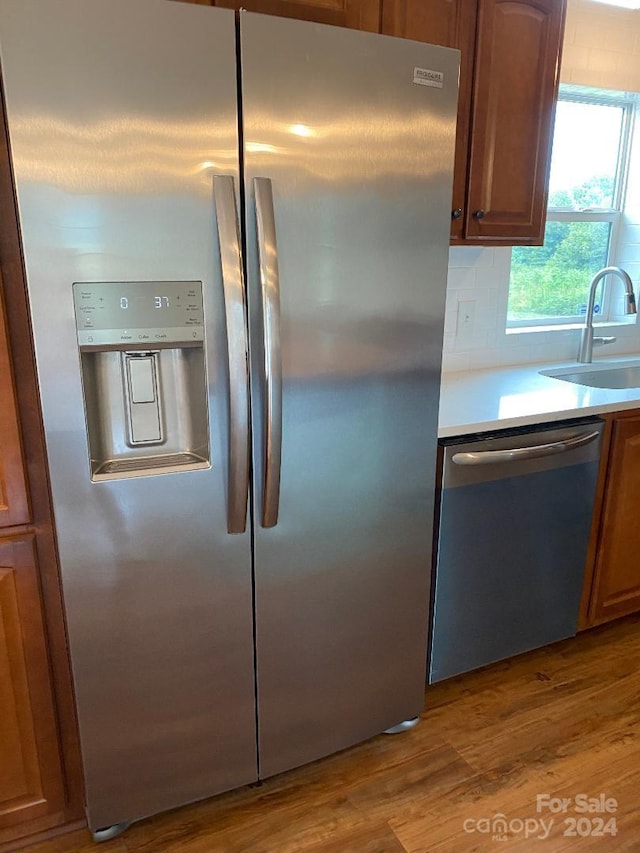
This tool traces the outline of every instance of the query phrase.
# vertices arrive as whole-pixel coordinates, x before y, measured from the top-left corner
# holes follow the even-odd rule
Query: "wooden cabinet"
[[[67,801],[62,761],[62,748],[50,662],[50,646],[44,618],[44,601],[37,558],[36,543],[39,536],[39,525],[34,523],[28,499],[20,429],[8,345],[3,302],[0,298],[0,397],[2,401],[0,418],[0,844],[65,822]]]
[[[440,44],[461,50],[461,79],[452,210],[452,242],[474,244],[539,244],[543,239],[553,125],[565,7],[565,0],[429,0],[383,0],[382,31],[390,34]]]
[[[3,310],[0,303],[0,399],[2,403],[0,407],[0,528],[16,525],[25,524],[29,521],[29,510],[26,485],[23,468],[22,452],[17,417],[17,410],[10,365],[8,344]]]
[[[609,440],[603,448],[601,502],[594,519],[592,571],[587,573],[581,627],[588,627],[640,610],[640,543],[638,535],[640,511],[640,411],[609,416]]]
[[[77,826],[82,819],[82,777],[53,528],[36,379],[6,134],[0,131],[0,343],[0,585],[0,850],[29,836],[35,840],[67,826]],[[4,128],[4,116],[0,108],[0,129]]]
[[[560,47],[563,28],[563,3],[558,0],[479,0],[467,201],[465,213],[465,239],[507,238],[512,241],[541,243],[543,238]]]
[[[0,538],[0,839],[2,830],[62,810],[64,805],[64,789],[41,603],[33,535],[22,535]]]
[[[378,32],[380,24],[380,0],[214,0],[211,4],[220,7],[237,9],[242,8],[250,11],[270,14],[310,21],[364,30]]]
[[[65,807],[65,792],[51,671],[49,666],[48,643],[43,614],[43,603],[36,556],[36,533],[31,521],[23,463],[21,441],[3,305],[0,300],[0,396],[2,400],[0,415],[0,590],[0,842],[22,834],[21,827],[29,825],[38,828],[54,815],[59,823]]]
[[[383,0],[382,17],[382,32],[391,35],[408,38],[461,50],[461,62],[452,199],[451,238],[456,242],[463,238],[465,223],[467,175],[473,73],[477,8],[477,0],[394,0]]]
[[[248,11],[294,18],[314,22],[378,32],[380,24],[380,0],[178,0],[182,2],[213,6],[237,10],[244,9]]]
[[[259,12],[383,33],[460,49],[461,69],[452,206],[452,243],[483,245],[534,245],[543,243],[554,112],[556,100],[566,0],[364,0],[182,0],[221,7]]]

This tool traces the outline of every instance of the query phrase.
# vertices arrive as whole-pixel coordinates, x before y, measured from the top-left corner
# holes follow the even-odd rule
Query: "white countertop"
[[[442,374],[438,437],[443,438],[512,427],[523,426],[640,407],[640,388],[620,389],[592,388],[550,377],[540,375],[539,371],[557,368],[583,368],[591,366],[579,365],[574,362],[531,364],[475,371],[468,371]],[[640,364],[640,359],[632,356],[594,360],[593,368],[615,367],[629,363]]]

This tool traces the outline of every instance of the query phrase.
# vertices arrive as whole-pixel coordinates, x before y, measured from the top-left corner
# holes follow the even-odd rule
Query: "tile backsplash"
[[[568,0],[561,72],[562,82],[626,91],[640,92],[640,11],[618,8],[591,0]]]
[[[443,371],[469,370],[523,363],[563,361],[575,359],[581,333],[577,327],[506,332],[506,318],[511,252],[510,248],[450,247],[444,334]],[[631,275],[637,295],[640,289],[640,208],[637,220],[629,214],[625,218],[618,250],[618,261]],[[615,335],[616,342],[596,351],[596,358],[631,353],[640,354],[640,324],[625,321],[624,325],[601,325],[599,334]],[[622,320],[622,286],[615,283],[619,313]],[[590,282],[585,281],[585,300]]]

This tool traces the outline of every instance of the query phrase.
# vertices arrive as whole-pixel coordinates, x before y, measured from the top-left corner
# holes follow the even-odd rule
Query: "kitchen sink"
[[[615,366],[607,365],[595,366],[591,364],[583,366],[539,371],[541,375],[580,385],[597,388],[618,389],[640,388],[640,360],[619,363]]]

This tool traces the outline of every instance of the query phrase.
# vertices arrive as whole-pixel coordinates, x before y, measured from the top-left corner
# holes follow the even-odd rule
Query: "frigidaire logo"
[[[444,80],[444,76],[443,72],[416,67],[414,67],[414,72],[413,81],[415,84],[441,88],[443,87]]]

